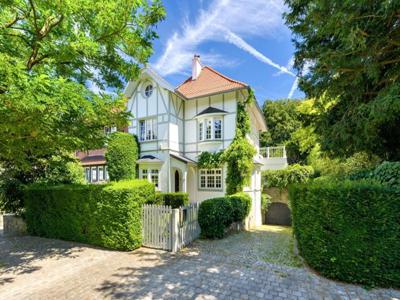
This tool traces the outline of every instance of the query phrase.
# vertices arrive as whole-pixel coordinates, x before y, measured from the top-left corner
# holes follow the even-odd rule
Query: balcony
[[[287,158],[285,146],[276,146],[274,147],[268,147],[260,148],[260,154],[262,157],[261,161],[263,162],[263,167],[260,169],[265,170],[273,170],[282,169],[286,168],[288,164],[287,162]]]

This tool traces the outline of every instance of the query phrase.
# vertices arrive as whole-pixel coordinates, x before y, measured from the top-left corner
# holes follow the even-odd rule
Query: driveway
[[[263,226],[251,232],[240,233],[219,241],[199,241],[175,255],[162,251],[143,248],[130,252],[110,251],[76,243],[33,237],[0,237],[0,299],[91,299],[114,298],[147,299],[169,298],[175,299],[400,299],[400,292],[388,289],[367,291],[360,287],[335,282],[320,277],[302,267],[300,262],[290,257],[290,253],[280,253],[278,248],[274,248],[277,239],[282,243],[291,243],[285,228]]]

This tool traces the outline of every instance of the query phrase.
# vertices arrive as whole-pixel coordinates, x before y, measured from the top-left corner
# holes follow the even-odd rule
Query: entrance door
[[[180,180],[179,173],[176,169],[175,174],[175,192],[179,192]]]

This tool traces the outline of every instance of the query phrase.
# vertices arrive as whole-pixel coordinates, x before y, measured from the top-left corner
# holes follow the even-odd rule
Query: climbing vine
[[[198,160],[198,167],[202,169],[208,169],[219,168],[222,164],[223,163],[221,157],[224,151],[220,151],[215,153],[213,153],[205,151],[199,155]]]
[[[227,166],[226,189],[227,194],[232,194],[243,191],[243,188],[250,183],[251,176],[254,165],[253,158],[256,153],[255,149],[246,136],[251,131],[250,118],[246,108],[255,101],[253,90],[249,89],[247,98],[244,102],[238,101],[237,105],[236,130],[234,139],[227,149],[216,153],[204,152],[201,153],[198,160],[198,164],[199,168],[215,168],[219,167],[225,162]]]
[[[251,176],[254,165],[253,158],[257,151],[247,138],[246,135],[251,131],[250,122],[250,118],[246,108],[255,101],[253,90],[249,89],[248,92],[248,96],[246,100],[242,102],[238,101],[237,106],[237,120],[235,136],[233,141],[225,151],[222,157],[223,161],[227,164],[226,190],[227,194],[233,194],[238,192],[242,192],[244,187],[250,184]]]

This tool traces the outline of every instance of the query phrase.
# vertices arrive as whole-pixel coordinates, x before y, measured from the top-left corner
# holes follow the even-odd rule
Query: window
[[[86,167],[85,170],[85,178],[87,182],[91,182],[90,169],[90,167]]]
[[[117,128],[115,127],[105,127],[104,130],[106,135],[111,135],[109,134],[113,133],[117,131]]]
[[[199,125],[199,140],[203,140],[203,122],[200,122]]]
[[[220,169],[201,169],[200,172],[200,188],[203,189],[222,189],[222,170]]]
[[[157,139],[156,128],[157,128],[157,124],[156,119],[147,119],[145,120],[140,120],[139,123],[139,140],[142,141],[148,141]]]
[[[199,122],[199,140],[201,141],[205,140],[222,139],[222,119],[220,118],[211,118],[209,119],[205,119]]]
[[[99,166],[98,169],[98,173],[99,181],[103,181],[105,180],[104,175],[104,168],[103,166]]]
[[[145,91],[145,95],[146,97],[150,97],[152,94],[153,90],[153,86],[150,84],[146,86]]]
[[[141,169],[141,178],[144,179],[145,179],[153,183],[157,189],[159,186],[159,170],[157,169]]]
[[[155,186],[157,189],[159,186],[159,174],[158,169],[152,169],[151,172],[151,181]]]
[[[220,119],[214,119],[214,138],[217,139],[221,139],[222,137],[222,120]]]
[[[108,167],[106,165],[105,168],[105,180],[108,181],[109,179],[108,171]]]
[[[97,166],[93,166],[95,167],[91,167],[91,182],[97,182],[98,178],[97,177]]]

